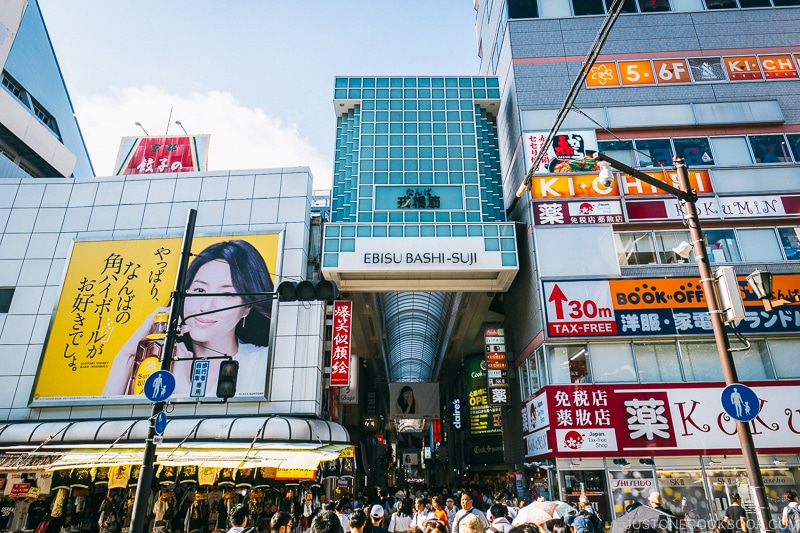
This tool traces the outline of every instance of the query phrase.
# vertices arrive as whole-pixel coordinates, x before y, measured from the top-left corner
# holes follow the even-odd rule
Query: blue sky
[[[332,103],[334,76],[381,75],[452,75],[477,74],[479,62],[475,34],[475,12],[471,0],[230,0],[226,1],[186,0],[124,2],[100,0],[38,0],[98,177],[112,174],[120,137],[143,134],[134,123],[139,121],[151,135],[165,133],[172,107],[171,133],[181,133],[173,121],[180,120],[189,133],[210,134],[209,170],[296,166],[311,166],[317,188],[330,188],[336,121]]]

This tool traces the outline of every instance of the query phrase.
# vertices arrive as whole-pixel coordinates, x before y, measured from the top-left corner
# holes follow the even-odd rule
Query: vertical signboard
[[[470,435],[500,435],[502,432],[501,407],[489,405],[488,398],[486,361],[483,355],[472,356],[464,359],[467,383],[466,387],[469,406],[469,423]]]
[[[351,347],[351,333],[352,301],[335,301],[333,305],[333,325],[331,357],[330,387],[347,387],[349,383]]]
[[[484,334],[487,372],[488,398],[489,405],[511,405],[510,391],[507,368],[508,368],[505,344],[504,330],[501,328],[486,328]]]
[[[450,401],[450,429],[456,431],[462,431],[464,428],[464,402],[463,398],[457,397],[453,397]]]

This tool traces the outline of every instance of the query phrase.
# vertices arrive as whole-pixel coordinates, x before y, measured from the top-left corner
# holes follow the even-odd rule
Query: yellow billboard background
[[[182,237],[170,238],[75,242],[69,262],[33,391],[33,400],[71,400],[101,397],[112,362],[122,346],[156,308],[167,306],[175,283],[182,242]],[[257,249],[264,259],[274,282],[279,252],[280,234],[272,234],[195,237],[192,244],[192,254],[198,253],[213,243],[237,239],[247,241]]]

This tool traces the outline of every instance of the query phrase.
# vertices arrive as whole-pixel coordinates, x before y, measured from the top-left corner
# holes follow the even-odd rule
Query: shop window
[[[707,250],[709,255],[709,262],[714,263],[741,262],[741,257],[737,245],[733,229],[727,229],[725,230],[708,230],[704,232]]]
[[[730,137],[713,137],[710,139],[715,158],[716,164],[720,166],[745,166],[752,165],[753,162],[748,144],[744,136],[732,136]]]
[[[648,343],[646,344],[633,344],[634,354],[639,381],[643,383],[666,382],[678,382],[683,381],[675,343]]]
[[[695,526],[703,530],[710,516],[710,508],[703,482],[703,473],[699,468],[694,470],[676,471],[672,469],[666,470],[657,469],[656,473],[660,490],[665,507],[670,510],[681,524],[685,525],[685,531],[695,531]],[[673,490],[673,487],[679,487],[681,490]]]
[[[787,134],[786,137],[791,151],[795,161],[796,162],[800,163],[800,134]]]
[[[787,260],[800,260],[800,227],[785,227],[781,228],[778,228],[778,234]]]
[[[770,355],[777,379],[793,379],[800,378],[800,365],[797,364],[797,353],[798,339],[769,339],[768,344]]]
[[[634,149],[632,141],[598,141],[598,147],[599,151],[610,157],[630,166],[635,166],[634,156],[633,158]]]
[[[13,297],[15,290],[14,288],[0,288],[0,313],[8,313],[10,308]]]
[[[682,365],[686,381],[694,382],[701,381],[719,381],[722,377],[722,369],[716,344],[713,342],[679,342]],[[710,334],[712,330],[707,313],[704,312],[698,320],[707,321],[707,332]],[[700,324],[695,323],[694,325],[696,329],[704,329],[697,326]]]
[[[552,345],[547,347],[548,359],[548,366],[550,374],[550,384],[588,383],[591,382],[586,357],[586,346],[582,344],[576,345]]]
[[[655,231],[655,238],[656,248],[660,263],[665,264],[684,263],[688,262],[695,263],[693,252],[688,259],[683,257],[673,250],[678,249],[685,243],[691,243],[691,238],[688,231]]]
[[[646,167],[651,167],[672,166],[672,160],[673,156],[672,147],[669,139],[642,139],[635,141],[636,153],[639,162],[639,166]]]
[[[752,340],[750,348],[745,351],[741,351],[733,352],[734,363],[740,380],[770,380],[775,379],[775,375],[769,359],[766,345],[763,340]]]
[[[599,343],[590,345],[589,352],[594,383],[614,383],[637,382],[637,377],[630,343]]]
[[[680,155],[684,157],[686,164],[690,167],[695,167],[711,165],[715,165],[708,138],[703,137],[697,138],[688,138],[674,139],[673,143],[676,155]]]
[[[762,164],[781,163],[791,162],[791,156],[789,152],[789,148],[783,135],[781,134],[776,134],[772,135],[752,135],[747,137],[751,146],[756,163]]]
[[[626,232],[622,233],[614,233],[614,239],[619,265],[633,265],[652,264],[657,262],[653,244],[652,237],[650,232]]]
[[[748,262],[761,261],[781,261],[783,257],[779,243],[774,228],[755,228],[751,229],[741,229],[737,230],[737,239],[740,245],[744,261]]]

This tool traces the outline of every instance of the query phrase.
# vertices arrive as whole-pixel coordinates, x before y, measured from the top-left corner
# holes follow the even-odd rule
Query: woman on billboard
[[[186,294],[180,332],[175,348],[171,370],[176,380],[175,396],[189,396],[194,360],[210,358],[206,395],[214,395],[221,357],[227,355],[239,362],[237,395],[263,394],[264,390],[272,301],[265,296],[239,295],[245,293],[274,293],[274,286],[264,259],[255,247],[243,240],[231,240],[212,244],[198,254],[187,270],[184,290]],[[142,364],[137,360],[137,347],[152,329],[156,314],[165,312],[162,308],[156,310],[129,339],[114,359],[103,393],[105,395],[119,395],[130,394],[129,384],[133,378],[132,366]],[[233,293],[229,296],[203,296],[203,294]]]
[[[413,390],[410,386],[406,385],[401,388],[396,404],[398,414],[416,414],[416,402]]]

